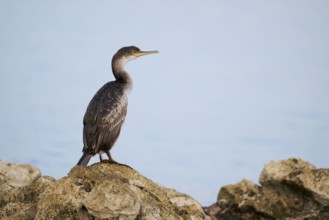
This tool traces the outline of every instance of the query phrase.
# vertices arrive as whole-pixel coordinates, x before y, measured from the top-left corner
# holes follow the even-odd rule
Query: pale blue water
[[[130,165],[151,179],[167,187],[172,187],[195,197],[205,206],[215,201],[220,187],[246,178],[256,182],[265,163],[294,157],[302,158],[319,167],[329,167],[329,141],[329,18],[327,1],[240,1],[236,2],[222,1],[199,2],[195,1],[170,1],[162,2],[146,1],[115,3],[104,1],[93,3],[86,1],[58,1],[52,3],[41,1],[0,1],[0,102],[0,134],[1,139],[0,158],[17,163],[32,163],[40,168],[43,174],[59,178],[65,175],[76,163],[81,155],[82,141],[82,118],[89,101],[97,90],[107,81],[113,79],[110,70],[111,56],[122,46],[135,45],[145,50],[159,50],[160,54],[141,58],[128,64],[127,68],[134,80],[134,88],[130,97],[128,115],[120,138],[113,151],[113,156],[119,161]],[[91,162],[99,161],[97,156]]]

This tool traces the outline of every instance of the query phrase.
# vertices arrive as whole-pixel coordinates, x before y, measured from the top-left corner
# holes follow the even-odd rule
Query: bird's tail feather
[[[78,162],[77,165],[83,166],[87,166],[88,163],[92,156],[92,155],[85,152],[84,152],[82,156]]]

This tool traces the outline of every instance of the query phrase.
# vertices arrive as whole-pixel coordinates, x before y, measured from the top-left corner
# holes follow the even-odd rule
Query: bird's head
[[[118,50],[116,54],[114,55],[112,61],[116,60],[123,65],[132,60],[144,55],[155,54],[159,52],[157,51],[141,51],[138,47],[134,46],[127,46],[129,47],[124,47]]]

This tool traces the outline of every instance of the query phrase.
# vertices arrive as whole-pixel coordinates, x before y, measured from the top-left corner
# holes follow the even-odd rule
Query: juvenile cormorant
[[[156,51],[142,51],[138,48],[134,46],[120,48],[112,59],[112,71],[116,81],[107,82],[103,87],[99,89],[90,102],[83,119],[83,144],[84,142],[83,150],[83,154],[77,164],[78,165],[86,166],[93,155],[99,154],[101,162],[102,160],[101,154],[106,153],[111,163],[117,163],[112,157],[110,151],[119,136],[121,127],[126,117],[128,100],[127,94],[132,90],[132,80],[127,72],[124,68],[124,65],[129,61],[141,56],[150,54],[159,53]]]

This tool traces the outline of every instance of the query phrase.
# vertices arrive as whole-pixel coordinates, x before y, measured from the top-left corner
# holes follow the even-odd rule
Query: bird
[[[110,151],[120,135],[122,125],[123,125],[127,113],[128,99],[128,95],[132,89],[133,83],[129,74],[124,67],[126,63],[144,55],[155,54],[159,51],[141,51],[137,46],[128,46],[120,49],[113,55],[112,62],[112,70],[115,80],[108,82],[102,87],[99,89],[91,100],[86,110],[83,120],[83,154],[77,164],[81,166],[86,166],[93,155],[99,154],[100,161],[106,161],[111,163],[120,164],[112,158]],[[106,153],[108,160],[103,160],[102,153]]]

